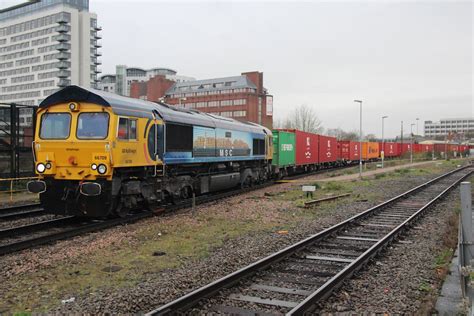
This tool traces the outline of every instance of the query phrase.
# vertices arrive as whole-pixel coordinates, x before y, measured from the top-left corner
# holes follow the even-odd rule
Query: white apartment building
[[[474,118],[454,118],[452,119],[442,119],[438,122],[426,121],[424,123],[424,131],[425,137],[447,136],[450,133],[466,134],[469,133],[474,133]]]
[[[196,78],[178,75],[175,70],[167,68],[158,68],[158,67],[146,70],[146,69],[135,67],[128,67],[125,65],[116,65],[116,74],[108,74],[101,77],[97,85],[99,90],[110,92],[125,96],[130,96],[130,91],[131,83],[135,81],[141,82],[146,81],[153,77],[159,75],[163,76],[167,79],[177,82],[193,81]]]
[[[97,50],[102,46],[97,42],[101,38],[98,33],[101,29],[97,24],[96,14],[89,12],[89,0],[35,0],[0,10],[0,102],[30,105],[37,105],[45,98],[62,87],[73,84],[87,87],[96,86],[100,53]]]

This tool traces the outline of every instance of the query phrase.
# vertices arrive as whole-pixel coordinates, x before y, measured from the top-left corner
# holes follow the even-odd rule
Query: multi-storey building
[[[95,14],[89,12],[89,0],[35,0],[0,10],[0,102],[13,103],[29,105],[37,105],[46,97],[60,88],[72,84],[88,87],[95,86],[97,77],[100,54],[97,49],[101,46],[97,41],[101,38],[98,33],[101,29],[97,24],[97,18]]]
[[[430,137],[445,136],[454,133],[467,135],[468,134],[474,134],[474,118],[455,118],[451,119],[442,119],[438,122],[426,121],[424,123],[424,131],[425,137]]]
[[[98,84],[98,89],[114,93],[125,96],[130,96],[130,91],[132,82],[145,82],[156,76],[161,76],[168,80],[175,82],[182,82],[195,80],[193,77],[177,75],[177,71],[167,68],[154,68],[146,70],[138,67],[128,67],[124,65],[116,65],[116,74],[108,74],[102,76]]]
[[[267,91],[263,86],[263,73],[254,71],[243,73],[239,76],[202,80],[198,80],[190,82],[177,82],[165,93],[165,102],[176,105],[191,109],[196,109],[203,112],[211,113],[240,120],[249,121],[263,125],[271,129],[272,125],[273,96],[269,95]]]

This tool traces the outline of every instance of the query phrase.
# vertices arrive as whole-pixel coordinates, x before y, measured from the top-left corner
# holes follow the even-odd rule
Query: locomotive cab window
[[[102,112],[95,112],[93,113],[81,113],[78,118],[77,134],[77,138],[82,139],[104,139],[108,136],[108,132],[109,114]]]
[[[66,139],[69,137],[70,131],[71,115],[68,113],[46,113],[42,115],[41,121],[40,134],[40,138],[45,139]]]
[[[132,119],[126,118],[121,117],[120,119],[119,117],[119,124],[118,128],[117,137],[118,139],[127,140],[136,140],[137,138],[137,121],[136,119]]]

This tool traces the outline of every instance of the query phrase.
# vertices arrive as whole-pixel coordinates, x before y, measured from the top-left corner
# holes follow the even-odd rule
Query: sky
[[[232,1],[175,1],[171,2],[135,0],[90,0],[90,10],[98,14],[98,25],[102,26],[102,74],[114,73],[117,63],[145,68],[165,67],[177,70],[178,74],[204,79],[238,75],[242,72],[258,70],[264,73],[264,85],[274,97],[274,119],[286,118],[296,106],[306,104],[314,109],[325,128],[359,129],[359,106],[352,100],[363,99],[363,131],[381,136],[381,117],[387,115],[385,122],[385,136],[392,137],[399,135],[402,119],[406,133],[419,117],[419,131],[422,132],[424,121],[456,117],[474,117],[474,108],[472,100],[473,82],[473,4],[469,1],[333,1],[329,2],[311,1],[302,2],[292,1]],[[0,6],[22,1],[0,0]]]

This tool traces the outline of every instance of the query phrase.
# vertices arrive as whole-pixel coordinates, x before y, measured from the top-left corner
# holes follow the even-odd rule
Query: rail
[[[211,297],[223,289],[235,286],[238,282],[254,275],[259,271],[265,271],[275,264],[282,262],[291,256],[311,247],[324,240],[355,225],[355,224],[372,217],[398,203],[402,209],[408,209],[407,205],[402,205],[407,198],[439,181],[465,169],[470,166],[466,166],[454,170],[433,179],[410,190],[384,202],[320,232],[243,268],[183,296],[148,313],[147,315],[170,315],[180,314],[193,306],[203,299]],[[286,315],[302,315],[312,307],[318,301],[325,298],[347,278],[359,269],[378,253],[403,231],[429,207],[471,173],[471,169],[451,183],[440,193],[434,191],[435,197],[431,198],[420,208],[414,208],[415,212],[409,214],[380,240],[376,240],[368,238],[359,238],[368,242],[375,242],[372,246],[363,252],[357,259],[353,260],[346,266],[299,303],[289,302],[282,302],[290,304],[285,307],[293,307]],[[338,260],[333,258],[309,256],[311,260]],[[251,297],[240,297],[240,299],[261,303]],[[267,303],[275,305],[280,303],[268,298]],[[352,237],[339,237],[344,240]],[[374,225],[377,226],[387,226],[386,224]],[[349,262],[349,260],[344,261],[340,259],[339,262]],[[389,213],[389,216],[398,216]]]
[[[0,187],[1,189],[3,183],[8,183],[4,186],[8,188],[7,190],[1,190],[0,188],[0,195],[3,194],[8,194],[9,196],[9,201],[13,203],[14,197],[14,195],[23,192],[27,192],[26,187],[23,182],[29,180],[34,180],[38,178],[36,177],[20,177],[16,178],[0,178]],[[15,185],[15,182],[20,182],[21,185],[23,185],[23,188],[19,188],[18,185]],[[0,200],[0,205],[2,202],[0,198]]]

